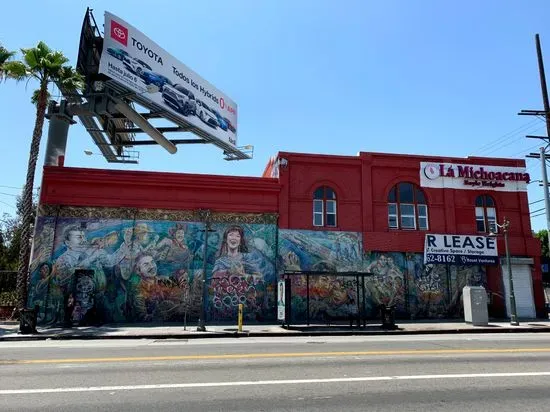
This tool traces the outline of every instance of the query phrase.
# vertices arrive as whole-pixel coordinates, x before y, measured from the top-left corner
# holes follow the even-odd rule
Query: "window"
[[[497,228],[496,221],[497,223],[496,210],[494,201],[491,196],[485,195],[481,195],[476,198],[475,204],[476,226],[478,232],[488,233],[490,232],[497,233]]]
[[[388,195],[388,227],[395,229],[424,230],[428,230],[428,209],[424,194],[417,186],[411,183],[407,183],[403,182],[398,184],[391,189]]]
[[[336,194],[330,187],[322,186],[315,190],[313,204],[313,226],[319,226],[336,227],[337,222],[336,217],[337,206],[336,203]]]

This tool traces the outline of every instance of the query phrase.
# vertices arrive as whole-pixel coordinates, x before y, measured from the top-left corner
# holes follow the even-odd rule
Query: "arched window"
[[[487,195],[481,195],[476,198],[475,203],[476,227],[478,232],[487,233],[491,232],[493,233],[497,233],[497,226],[496,224],[497,220],[495,204],[493,198]]]
[[[321,186],[315,190],[313,202],[313,225],[317,226],[336,227],[337,222],[336,215],[337,206],[336,201],[336,195],[333,189],[327,186]]]
[[[424,194],[420,188],[411,183],[402,182],[394,186],[390,191],[388,197],[388,224],[389,228],[399,229],[420,230],[428,230],[428,209]]]

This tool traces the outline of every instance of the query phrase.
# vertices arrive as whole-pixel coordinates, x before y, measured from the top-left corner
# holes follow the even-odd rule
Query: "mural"
[[[276,274],[274,262],[275,254],[276,226],[262,225],[218,225],[219,234],[223,228],[223,233],[211,272],[212,276],[210,283],[211,308],[210,312],[213,319],[236,319],[238,304],[243,304],[245,309],[244,314],[245,319],[261,321],[275,318],[275,300]]]
[[[309,284],[305,275],[292,275],[292,303],[293,323],[307,320],[307,298],[309,289],[309,313],[311,321],[322,321],[336,317],[344,318],[359,304],[356,310],[363,309],[367,319],[378,319],[380,305],[393,306],[398,318],[446,318],[463,316],[463,308],[461,298],[463,286],[486,286],[486,276],[484,267],[470,266],[424,265],[422,254],[394,252],[382,253],[374,252],[358,253],[362,250],[361,233],[300,231],[280,230],[280,271],[318,271],[327,273],[309,275]],[[364,273],[364,309],[359,306],[363,304],[363,279],[359,277],[338,275],[338,272],[351,272],[355,271]]]
[[[212,319],[234,321],[239,302],[245,305],[245,318],[260,320],[274,318],[275,284],[276,280],[275,259],[276,226],[257,224],[241,225],[213,224],[205,252],[205,237],[204,224],[200,222],[174,222],[166,221],[62,218],[40,217],[38,221],[32,266],[29,303],[40,307],[39,322],[55,324],[64,321],[68,298],[72,295],[76,302],[70,317],[76,324],[94,324],[100,322],[149,322],[180,321],[199,318],[202,300],[203,273],[206,268],[208,298],[207,307]]]
[[[310,319],[317,320],[324,320],[336,318],[346,318],[350,314],[358,311],[358,285],[356,277],[338,276],[338,272],[347,272],[360,271],[362,266],[362,234],[353,232],[335,232],[279,230],[279,256],[281,272],[288,271],[302,271],[319,272],[309,276],[309,284],[305,275],[292,275],[292,312],[294,321],[304,321],[307,317],[307,297],[309,288],[309,309]]]
[[[196,321],[201,312],[203,287],[205,283],[207,322],[235,322],[239,304],[244,304],[244,318],[248,321],[276,321],[276,282],[285,271],[311,272],[310,277],[300,274],[292,275],[292,303],[293,322],[305,321],[309,312],[310,320],[324,321],[364,312],[369,319],[379,319],[379,305],[394,306],[397,318],[443,318],[463,316],[461,296],[464,285],[487,285],[484,267],[469,266],[424,265],[422,254],[363,252],[362,233],[278,230],[275,224],[253,224],[211,223],[206,244],[205,226],[203,222],[41,217],[37,220],[29,292],[29,306],[39,305],[38,321],[43,324],[59,324],[69,319],[80,325],[120,322],[145,322]],[[71,310],[65,314],[68,302],[73,300]],[[354,272],[366,274],[357,277]]]

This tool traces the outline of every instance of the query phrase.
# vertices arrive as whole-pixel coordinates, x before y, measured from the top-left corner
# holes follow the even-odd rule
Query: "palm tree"
[[[46,110],[49,98],[48,86],[53,82],[61,89],[68,92],[82,89],[84,84],[83,77],[71,67],[64,65],[69,61],[61,52],[52,50],[43,42],[39,42],[35,48],[21,49],[22,61],[9,61],[3,64],[4,77],[18,81],[34,79],[38,81],[39,87],[33,94],[32,101],[36,106],[36,116],[30,148],[26,181],[23,192],[22,201],[22,214],[21,243],[17,281],[18,309],[25,308],[27,300],[29,273],[29,264],[31,248],[32,220],[32,198],[35,173]]]
[[[3,67],[6,62],[12,57],[16,54],[13,52],[8,50],[0,44],[0,79],[1,81],[4,77],[4,71]]]

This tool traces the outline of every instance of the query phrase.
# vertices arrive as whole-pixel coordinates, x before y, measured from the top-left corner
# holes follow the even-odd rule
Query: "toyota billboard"
[[[132,91],[172,112],[182,119],[216,139],[235,146],[237,142],[237,105],[228,97],[185,65],[172,56],[142,33],[126,22],[113,14],[105,12],[105,35],[99,71]]]

